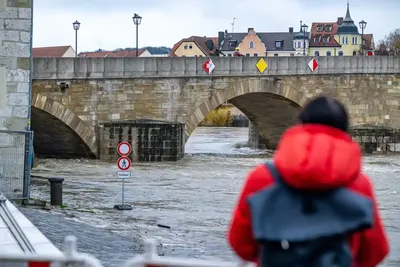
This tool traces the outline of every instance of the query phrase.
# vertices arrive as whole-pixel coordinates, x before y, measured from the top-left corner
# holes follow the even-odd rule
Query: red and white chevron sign
[[[211,74],[214,68],[215,68],[215,64],[213,63],[212,59],[208,59],[203,65],[203,69],[209,74]]]
[[[314,58],[310,60],[308,64],[309,67],[312,72],[314,72],[318,67],[318,63],[316,59]]]

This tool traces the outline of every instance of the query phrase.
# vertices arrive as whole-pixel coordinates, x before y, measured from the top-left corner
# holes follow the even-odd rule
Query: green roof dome
[[[309,39],[309,32],[305,32],[305,33],[302,31],[295,33],[294,37],[293,38],[293,39],[298,40],[298,39],[301,40],[299,39],[303,40],[304,39],[304,35],[305,35],[305,39]]]
[[[355,24],[350,15],[349,7],[349,3],[347,3],[347,8],[346,15],[343,21],[339,26],[338,24],[338,33],[341,34],[359,34],[358,29],[358,28]]]

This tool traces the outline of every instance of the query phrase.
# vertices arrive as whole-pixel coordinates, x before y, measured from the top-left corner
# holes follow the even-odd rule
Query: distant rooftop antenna
[[[232,23],[231,22],[232,28],[232,34],[234,32],[235,20],[238,18],[234,17]]]

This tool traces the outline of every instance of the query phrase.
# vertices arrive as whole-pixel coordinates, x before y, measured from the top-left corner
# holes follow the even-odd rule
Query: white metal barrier
[[[25,254],[15,253],[16,254],[2,253],[0,247],[0,267],[59,267],[70,266],[99,267],[103,267],[99,260],[92,256],[87,254],[77,252],[77,240],[75,236],[67,236],[65,239],[65,248],[62,256],[49,256],[29,253]],[[240,261],[238,262],[227,262],[184,258],[164,257],[158,257],[156,243],[154,240],[145,240],[145,254],[135,256],[125,262],[123,267],[251,267],[255,266],[254,264]]]
[[[145,252],[143,255],[139,255],[132,258],[125,263],[123,267],[250,267],[257,266],[254,264],[241,261],[235,263],[235,262],[212,261],[208,260],[178,258],[170,257],[162,257],[158,256],[157,251],[156,242],[153,240],[145,240]]]
[[[0,247],[0,267],[51,267],[74,266],[97,267],[103,267],[99,260],[90,255],[77,252],[77,241],[75,236],[67,236],[65,239],[65,248],[62,256],[49,256],[41,254],[37,254],[27,253],[23,254],[19,253],[2,253]]]

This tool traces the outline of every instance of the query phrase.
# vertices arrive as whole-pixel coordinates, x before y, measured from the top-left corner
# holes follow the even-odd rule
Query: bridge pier
[[[355,127],[351,129],[350,133],[357,142],[359,143],[364,154],[385,153],[395,152],[398,153],[400,152],[400,129],[389,128],[385,127],[371,126],[362,126],[360,127]]]
[[[101,160],[114,161],[118,159],[117,146],[120,142],[125,141],[132,145],[132,152],[128,157],[134,162],[173,161],[181,160],[184,156],[184,124],[180,123],[160,121],[150,120],[138,120],[134,121],[124,121],[103,123],[99,124],[98,135],[100,149],[99,154]]]
[[[264,141],[264,140],[255,128],[253,124],[250,121],[249,124],[249,128],[248,126],[249,135],[248,146],[252,149],[266,149],[266,147]]]

